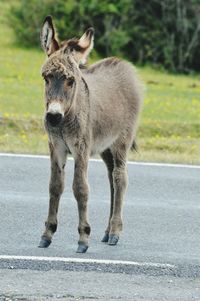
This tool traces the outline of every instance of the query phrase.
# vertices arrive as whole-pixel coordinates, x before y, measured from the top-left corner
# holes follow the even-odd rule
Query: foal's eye
[[[73,85],[74,81],[74,77],[71,77],[67,79],[68,85],[71,86]]]
[[[44,78],[46,84],[49,84],[49,79],[48,78]]]

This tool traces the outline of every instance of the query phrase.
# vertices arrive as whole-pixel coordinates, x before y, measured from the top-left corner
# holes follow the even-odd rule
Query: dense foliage
[[[130,60],[141,64],[148,63],[159,64],[172,71],[176,71],[187,72],[191,70],[200,70],[200,0],[112,0],[114,1],[98,0],[20,0],[11,8],[9,19],[12,26],[16,34],[17,41],[26,46],[39,46],[39,34],[42,21],[46,15],[51,14],[54,18],[60,39],[64,39],[75,36],[80,36],[88,26],[93,26],[96,31],[95,47],[97,52],[102,56],[115,55],[120,55]]]

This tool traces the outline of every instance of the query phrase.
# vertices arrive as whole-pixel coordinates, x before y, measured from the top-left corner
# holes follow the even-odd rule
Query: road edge
[[[157,167],[162,167],[179,168],[183,168],[196,169],[200,169],[200,165],[179,164],[165,163],[147,162],[143,162],[137,161],[139,162],[132,161],[128,161],[126,162],[130,165],[144,166]],[[43,159],[49,159],[49,156],[45,155],[22,154],[4,153],[0,153],[0,157],[13,157],[24,158]],[[100,162],[101,164],[102,160],[101,159],[91,158],[90,157],[90,161],[93,162]],[[73,160],[72,156],[67,159],[72,160]]]

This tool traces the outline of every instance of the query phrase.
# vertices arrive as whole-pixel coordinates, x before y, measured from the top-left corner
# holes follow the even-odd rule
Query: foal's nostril
[[[48,123],[52,126],[56,126],[59,125],[62,119],[62,114],[58,113],[55,114],[49,113],[46,114],[46,119]]]

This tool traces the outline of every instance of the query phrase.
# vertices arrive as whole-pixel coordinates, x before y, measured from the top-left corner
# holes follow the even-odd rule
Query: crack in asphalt
[[[50,299],[51,297],[51,301],[53,297],[56,300],[61,300],[61,299],[74,301],[83,300],[100,300],[100,297],[95,296],[91,296],[83,295],[77,296],[70,294],[65,294],[61,295],[57,294],[48,294],[42,295],[40,294],[28,295],[12,294],[13,295],[7,294],[1,294],[0,297],[0,301],[30,301],[39,300],[41,301]],[[123,298],[121,297],[111,297],[110,300],[120,300]]]

